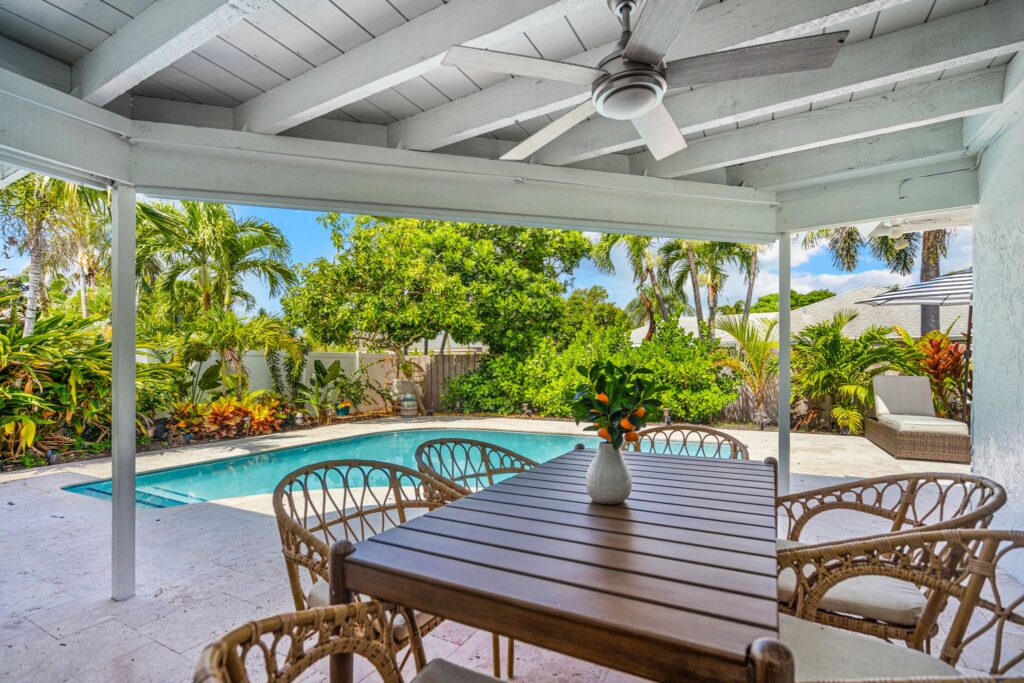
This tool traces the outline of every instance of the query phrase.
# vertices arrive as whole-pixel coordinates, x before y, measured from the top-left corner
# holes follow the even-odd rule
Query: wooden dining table
[[[592,504],[586,492],[586,472],[595,451],[579,448],[359,543],[339,564],[333,594],[353,592],[406,606],[624,672],[659,681],[739,681],[775,679],[754,673],[777,640],[775,469],[763,462],[635,453],[625,454],[634,481],[631,496],[621,505]],[[345,671],[335,671],[331,678],[344,681]]]

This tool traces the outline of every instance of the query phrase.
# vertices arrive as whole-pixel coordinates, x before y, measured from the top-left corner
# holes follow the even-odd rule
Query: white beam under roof
[[[631,172],[670,178],[801,151],[932,124],[992,110],[1002,102],[1004,67],[997,67],[903,88],[890,93],[859,99],[825,108],[785,117],[692,141],[686,150],[660,161],[655,160],[647,151],[631,156]]]
[[[1015,120],[1024,114],[1024,58],[1018,53],[1007,66],[1004,84],[1004,102],[997,110],[985,115],[979,115],[965,119],[963,125],[964,141],[971,154],[979,154],[1004,130]]]
[[[955,160],[964,156],[964,149],[961,122],[954,120],[927,126],[789,154],[733,166],[727,169],[727,184],[776,191],[876,174],[885,171]]]
[[[265,133],[278,133],[344,106],[361,100],[440,66],[445,53],[453,45],[486,48],[535,27],[557,20],[567,13],[603,0],[452,0],[446,4],[431,10],[241,105],[236,108],[236,127],[241,130]]]
[[[73,94],[90,103],[102,106],[215,37],[238,21],[266,5],[271,0],[156,0],[97,47],[74,63],[71,76]]]
[[[670,60],[736,47],[791,38],[820,31],[827,26],[902,4],[908,0],[731,0],[699,10],[683,30],[665,59]],[[531,78],[514,78],[390,125],[389,142],[391,146],[423,150],[431,150],[484,134],[512,124],[578,104],[590,96],[587,88]],[[612,41],[564,60],[594,66],[616,46]]]
[[[908,171],[888,171],[872,176],[812,186],[776,193],[779,204],[778,226],[779,232],[883,220],[906,215],[965,209],[977,204],[979,200],[977,161],[974,157],[960,160],[915,168]]]
[[[28,171],[20,168],[0,165],[0,190],[15,182],[26,175]]]
[[[66,64],[25,46],[0,36],[0,69],[6,69],[50,86],[62,92],[69,92],[71,85],[71,68]]]
[[[843,47],[830,69],[721,83],[671,95],[665,99],[665,104],[686,135],[818,102],[975,63],[982,67],[985,60],[1024,50],[1024,2],[997,2],[990,5],[963,12]],[[642,142],[632,124],[596,117],[554,141],[534,156],[535,163],[564,164],[641,146]]]
[[[568,168],[537,166],[457,156],[168,124],[135,122],[9,72],[0,71],[0,161],[66,177],[88,176],[136,186],[141,193],[175,198],[223,201],[308,209],[371,212],[418,217],[457,219],[750,242],[767,242],[775,240],[775,195],[744,188]]]

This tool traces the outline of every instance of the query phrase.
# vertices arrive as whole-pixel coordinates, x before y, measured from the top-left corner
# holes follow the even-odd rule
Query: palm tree
[[[52,258],[57,269],[63,270],[69,267],[74,271],[79,302],[79,311],[82,317],[89,317],[88,293],[91,286],[95,286],[98,274],[109,267],[110,249],[110,207],[107,190],[98,190],[74,183],[53,179],[46,179],[54,198],[56,228],[51,240]]]
[[[671,316],[657,272],[660,266],[659,257],[652,251],[654,238],[648,236],[605,233],[591,249],[591,257],[598,269],[606,273],[614,273],[612,254],[615,247],[621,244],[625,247],[627,258],[633,273],[634,281],[638,286],[638,292],[646,283],[650,288],[650,292],[657,304],[662,320],[667,322]]]
[[[912,273],[919,254],[921,257],[919,275],[920,281],[925,282],[939,276],[941,271],[940,261],[948,252],[951,230],[928,230],[921,233],[911,232],[903,236],[909,245],[902,249],[896,249],[896,240],[886,236],[864,238],[855,226],[841,226],[810,231],[803,236],[803,247],[807,250],[824,242],[832,256],[833,264],[839,269],[850,272],[857,268],[862,248],[866,245],[873,256],[884,263],[891,272],[905,276]],[[940,328],[940,310],[938,306],[921,306],[921,336]]]
[[[750,391],[754,402],[754,419],[760,423],[767,417],[766,405],[769,391],[774,384],[778,371],[778,361],[777,354],[778,342],[775,338],[775,331],[778,323],[777,319],[765,319],[754,322],[737,316],[724,316],[719,324],[719,328],[736,339],[738,347],[738,352],[731,367],[740,374],[745,384]]]
[[[256,301],[242,287],[245,277],[254,277],[266,284],[272,296],[280,293],[286,286],[294,283],[297,278],[287,262],[290,251],[289,244],[279,229],[271,223],[253,218],[238,219],[225,205],[185,201],[179,207],[167,204],[157,206],[168,218],[160,221],[153,238],[157,243],[155,250],[167,263],[156,284],[166,294],[172,295],[180,279],[193,279],[198,286],[202,311],[210,311],[216,301],[219,308],[227,310],[240,300],[248,310]]]
[[[46,177],[30,174],[8,186],[0,195],[0,235],[5,238],[4,248],[5,252],[12,247],[22,254],[27,253],[29,257],[28,280],[24,312],[23,335],[27,337],[33,334],[37,318],[46,305],[45,269],[51,253],[49,237],[54,229],[57,215],[58,199],[54,191],[55,187]]]
[[[742,321],[744,324],[748,321],[753,298],[754,289],[756,278],[759,273],[759,255],[766,250],[766,246],[759,244],[738,244],[735,259],[739,264],[747,285],[742,317]]]
[[[704,243],[692,240],[674,239],[663,244],[659,251],[661,262],[661,276],[667,281],[671,282],[677,292],[685,291],[686,281],[690,282],[693,294],[693,306],[698,325],[698,334],[702,339],[704,335],[704,320],[696,251]]]
[[[658,313],[655,308],[655,299],[653,291],[650,285],[644,285],[637,290],[637,296],[628,303],[624,309],[631,324],[638,327],[646,322],[648,326],[648,330],[645,336],[645,340],[650,341],[656,332]],[[672,287],[664,288],[663,299],[672,320],[677,319],[679,315],[689,313],[691,309],[688,303],[684,292],[678,292]]]

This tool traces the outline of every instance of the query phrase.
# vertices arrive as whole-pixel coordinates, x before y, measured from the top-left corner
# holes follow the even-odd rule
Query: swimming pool
[[[335,459],[360,459],[384,461],[416,469],[414,457],[416,448],[425,441],[441,438],[469,438],[494,443],[538,461],[543,462],[572,449],[578,442],[594,448],[600,440],[595,437],[487,430],[447,429],[413,429],[356,436],[304,446],[289,448],[177,467],[140,474],[136,480],[136,501],[139,506],[149,508],[163,508],[228,498],[270,493],[285,475],[305,465]],[[108,479],[65,487],[67,491],[104,499],[111,499],[112,482]]]

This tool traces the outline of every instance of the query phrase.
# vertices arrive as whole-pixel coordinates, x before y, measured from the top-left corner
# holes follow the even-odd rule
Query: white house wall
[[[1007,490],[1008,504],[996,517],[995,528],[1024,529],[1024,356],[1020,342],[1024,337],[1024,271],[1021,267],[1021,250],[1024,243],[1024,202],[1020,196],[1024,183],[1024,118],[1017,118],[984,153],[979,171],[980,197],[973,224],[975,289],[974,401],[972,414],[974,471],[1003,483]],[[1024,576],[1023,562],[1014,568],[1018,576]]]

